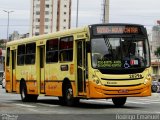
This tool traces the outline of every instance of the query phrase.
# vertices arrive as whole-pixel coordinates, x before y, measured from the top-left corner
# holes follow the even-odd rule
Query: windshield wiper
[[[104,39],[105,43],[108,48],[109,54],[111,54],[112,60],[113,62],[113,54],[112,45],[110,43],[108,38],[106,37],[104,37]]]

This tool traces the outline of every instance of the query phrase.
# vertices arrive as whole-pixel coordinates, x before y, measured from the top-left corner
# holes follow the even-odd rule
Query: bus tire
[[[30,99],[29,100],[29,95],[27,93],[27,88],[25,83],[23,82],[20,87],[21,100],[24,102],[28,102]]]
[[[61,105],[65,105],[65,100],[63,96],[62,97],[58,97],[59,99],[59,101]]]
[[[72,88],[70,84],[67,84],[65,88],[65,93],[64,97],[65,103],[67,106],[73,106],[78,104],[79,103],[79,99],[78,98],[74,98],[73,96],[73,92]]]
[[[36,102],[38,98],[38,95],[29,95],[30,101],[31,102]]]
[[[124,106],[124,105],[126,102],[127,98],[125,97],[121,97],[119,98],[112,98],[112,100],[114,104],[116,107],[120,107]]]
[[[158,89],[157,85],[152,85],[151,88],[152,92],[155,93],[159,90]]]

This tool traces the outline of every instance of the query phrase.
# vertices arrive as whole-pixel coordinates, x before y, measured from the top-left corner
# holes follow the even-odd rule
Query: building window
[[[39,25],[36,25],[36,29],[39,29]]]
[[[49,15],[49,11],[45,11],[45,14],[48,15]]]
[[[46,8],[49,8],[49,4],[46,4]]]
[[[38,36],[39,34],[39,32],[35,32],[35,36]]]
[[[67,6],[68,5],[64,5],[65,9]]]
[[[64,22],[66,22],[66,19],[64,19]]]
[[[60,41],[60,45],[59,58],[61,62],[70,61],[74,60],[73,59],[73,37],[70,36],[70,37],[61,38]]]
[[[47,25],[45,25],[45,29],[48,29],[50,27]]]
[[[38,18],[36,18],[36,22],[40,22],[40,19]]]
[[[36,4],[36,8],[40,8],[40,4]]]
[[[49,22],[49,18],[45,18],[45,22]]]
[[[36,11],[36,15],[40,15],[40,11]]]
[[[51,39],[53,40],[49,40],[47,41],[46,50],[46,63],[58,62],[58,39]]]
[[[64,15],[66,15],[66,12],[64,12]]]

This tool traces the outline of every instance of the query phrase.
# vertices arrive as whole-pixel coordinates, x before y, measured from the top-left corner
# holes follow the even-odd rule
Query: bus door
[[[12,66],[11,68],[12,70],[11,69],[12,73],[11,77],[12,83],[12,91],[16,91],[16,50],[12,50],[11,52],[12,56],[11,64]]]
[[[85,61],[86,57],[85,54],[86,56],[85,47],[85,41],[79,40],[81,41],[77,41],[77,55],[76,53],[77,57],[77,82],[78,86],[77,84],[78,88],[78,95],[85,95],[86,89],[86,82],[85,73],[86,75],[85,71],[86,73],[85,65],[86,65]]]
[[[39,75],[40,79],[40,93],[45,93],[45,86],[44,77],[45,79],[44,72],[44,63],[45,57],[44,59],[45,55],[44,57],[45,51],[45,46],[39,46],[39,61],[40,65],[39,63],[40,71],[40,77]]]

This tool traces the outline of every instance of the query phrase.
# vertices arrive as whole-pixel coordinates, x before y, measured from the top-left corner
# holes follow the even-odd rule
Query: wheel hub
[[[73,89],[68,89],[67,94],[67,99],[71,99],[73,95],[72,90]]]

